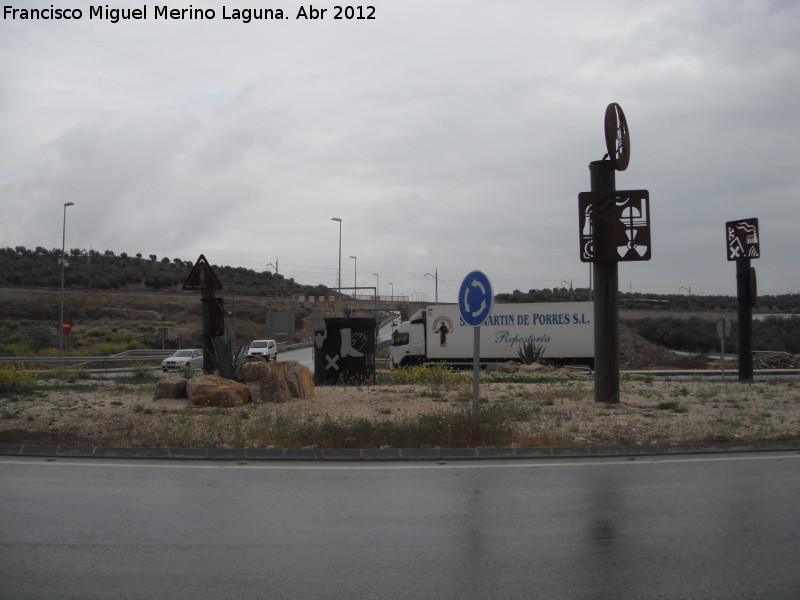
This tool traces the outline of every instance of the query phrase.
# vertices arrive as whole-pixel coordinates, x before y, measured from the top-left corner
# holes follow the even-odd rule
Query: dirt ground
[[[461,383],[444,386],[403,385],[317,386],[313,398],[277,403],[248,404],[234,408],[204,408],[192,406],[188,400],[155,398],[155,384],[136,384],[126,379],[80,381],[55,385],[43,380],[33,394],[0,397],[0,443],[53,444],[134,447],[254,447],[319,445],[315,438],[279,442],[274,439],[287,429],[328,422],[351,424],[360,419],[374,424],[389,423],[398,427],[411,421],[433,421],[443,434],[432,445],[450,445],[448,424],[472,409],[471,377],[465,373]],[[718,368],[705,356],[681,356],[648,342],[621,325],[620,332],[620,367],[624,370],[643,370],[645,374],[621,376],[619,405],[594,402],[594,382],[589,374],[552,372],[536,378],[537,383],[483,383],[480,388],[480,411],[499,410],[511,429],[501,445],[538,446],[628,445],[800,439],[800,379],[772,379],[740,383],[732,364],[726,380],[697,377],[669,381],[646,374],[647,369],[688,369],[718,373]],[[785,364],[755,367],[799,368],[800,357],[794,356]],[[348,440],[328,439],[327,444],[348,448]]]
[[[321,422],[328,418],[342,423],[357,419],[397,423],[426,416],[438,419],[440,424],[470,409],[473,396],[469,377],[462,384],[442,388],[416,385],[333,386],[316,388],[313,398],[279,403],[246,404],[233,409],[193,407],[186,399],[155,399],[154,384],[134,385],[119,380],[66,383],[59,389],[16,398],[0,398],[0,443],[56,444],[110,446],[261,447],[271,445],[264,432],[289,423]],[[498,406],[513,424],[513,436],[502,445],[543,446],[626,445],[800,439],[800,379],[790,379],[740,383],[732,373],[730,380],[661,381],[651,377],[621,377],[621,403],[612,405],[594,402],[594,382],[586,376],[555,376],[543,383],[484,383],[480,387],[481,411]]]

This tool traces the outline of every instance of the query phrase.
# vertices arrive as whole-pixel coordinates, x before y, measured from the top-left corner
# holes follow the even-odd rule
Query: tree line
[[[71,249],[66,252],[65,288],[118,289],[131,285],[140,285],[153,290],[168,290],[182,286],[194,265],[193,261],[150,255],[121,253],[117,254],[110,250],[100,252],[95,250]],[[18,247],[0,248],[0,285],[35,287],[59,287],[61,283],[61,249],[32,248]],[[324,295],[332,292],[328,287],[321,285],[301,285],[291,278],[269,271],[260,272],[247,268],[224,266],[212,266],[215,272],[226,289],[235,289],[249,295],[279,295],[285,293],[298,293],[306,295]]]
[[[618,292],[619,306],[626,308],[650,308],[662,310],[691,311],[737,311],[737,300],[736,296],[673,294],[661,295],[632,292]],[[517,303],[587,301],[592,300],[592,291],[588,288],[570,288],[563,287],[537,290],[532,289],[525,293],[515,289],[512,293],[496,294],[495,301],[503,303]],[[800,313],[800,294],[784,294],[758,296],[757,306],[758,312],[771,313],[796,314]]]

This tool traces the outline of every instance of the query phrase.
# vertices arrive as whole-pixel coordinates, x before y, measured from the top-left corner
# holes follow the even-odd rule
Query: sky
[[[275,271],[302,284],[338,286],[341,229],[341,286],[380,286],[380,294],[434,301],[452,301],[469,271],[483,270],[496,292],[590,285],[590,266],[580,261],[578,193],[590,191],[589,164],[605,156],[605,108],[616,101],[624,110],[630,134],[630,165],[615,175],[617,190],[649,190],[651,260],[618,264],[620,290],[644,293],[736,295],[735,263],[727,261],[726,221],[758,218],[761,257],[753,260],[760,294],[799,293],[797,172],[800,155],[800,4],[795,0],[674,0],[666,3],[630,0],[376,0],[359,11],[372,19],[336,19],[336,3],[238,0],[91,3],[84,0],[7,0],[0,35],[0,247],[60,248],[65,224],[66,247],[194,260],[203,253],[212,264]],[[145,18],[114,21],[90,14],[91,7],[146,9]],[[284,19],[232,19],[237,8],[282,10]],[[60,9],[73,18],[24,19],[18,9]],[[202,8],[206,18],[165,18],[156,11]],[[309,20],[310,7],[326,11]]]

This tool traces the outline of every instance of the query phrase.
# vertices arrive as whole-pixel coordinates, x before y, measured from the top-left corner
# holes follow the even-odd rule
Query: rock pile
[[[258,403],[265,402],[284,402],[292,398],[308,399],[313,397],[314,393],[313,375],[309,369],[294,361],[276,362],[271,363],[258,359],[243,363],[237,373],[238,381],[215,376],[204,376],[187,379],[180,377],[172,377],[161,380],[156,385],[156,398],[164,398],[177,399],[186,397],[196,406],[236,407],[251,401]]]
[[[250,360],[242,364],[237,373],[238,378],[249,388],[252,399],[255,403],[266,402],[284,402],[292,398],[298,398],[305,399],[313,397],[314,393],[313,373],[308,368],[294,361],[276,362],[268,362],[261,360]]]
[[[561,369],[536,362],[531,364],[521,364],[515,361],[510,361],[499,363],[488,363],[485,368],[486,372],[505,373],[518,373],[550,372],[559,371],[570,372],[569,369]]]

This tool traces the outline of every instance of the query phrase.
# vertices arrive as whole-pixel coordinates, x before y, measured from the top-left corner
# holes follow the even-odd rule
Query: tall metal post
[[[438,266],[435,270],[435,274],[431,275],[430,273],[426,273],[423,277],[427,277],[429,276],[435,279],[435,303],[439,304],[438,303]]]
[[[739,376],[739,381],[753,381],[752,328],[752,314],[751,275],[750,258],[741,258],[736,261],[737,293],[737,315],[739,334],[738,350]]]
[[[354,260],[354,298],[357,299],[357,286],[358,288],[357,279],[357,256],[355,256],[351,255],[350,258]]]
[[[342,233],[342,218],[335,217],[330,219],[339,223],[339,234],[338,257],[338,287],[337,291],[339,296],[338,301],[341,302],[341,255]]]
[[[213,338],[214,316],[215,290],[209,286],[203,289],[201,298],[203,311],[202,323],[201,344],[203,352],[203,371],[207,374],[212,373],[215,368]]]
[[[473,328],[474,332],[473,337],[473,372],[472,395],[471,415],[474,417],[478,414],[479,406],[480,378],[480,326],[478,326]]]
[[[61,255],[60,260],[61,264],[60,298],[60,315],[58,327],[59,327],[60,341],[59,365],[62,369],[66,352],[66,334],[64,330],[64,299],[65,277],[66,258],[65,253],[66,210],[70,206],[74,206],[74,202],[64,202],[63,207],[62,232],[62,240]]]
[[[594,301],[594,322],[595,402],[620,403],[619,383],[619,348],[618,305],[617,301],[618,289],[618,264],[614,262],[594,262],[593,267]],[[590,180],[592,192],[611,193],[616,192],[615,169],[613,162],[608,160],[590,162]]]

